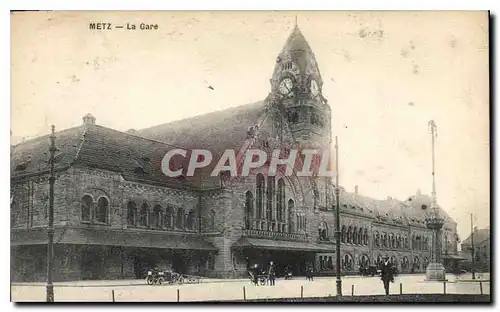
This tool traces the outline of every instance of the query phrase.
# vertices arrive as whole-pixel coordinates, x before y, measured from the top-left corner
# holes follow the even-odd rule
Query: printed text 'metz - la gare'
[[[143,30],[155,30],[159,29],[159,28],[158,24],[152,24],[142,23],[138,24],[138,25],[133,23],[117,24],[115,25],[111,23],[105,22],[91,22],[93,23],[89,23],[89,29],[92,30],[110,30],[115,29],[136,30],[136,29]]]

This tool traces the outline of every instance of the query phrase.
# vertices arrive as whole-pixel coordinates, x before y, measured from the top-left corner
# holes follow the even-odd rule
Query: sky
[[[480,228],[490,226],[488,16],[486,12],[378,12],[286,11],[190,12],[20,12],[11,14],[11,140],[13,144],[48,133],[52,123],[60,130],[80,125],[85,114],[94,114],[97,124],[119,130],[138,129],[263,100],[270,91],[270,79],[279,54],[297,19],[298,25],[314,52],[324,81],[322,92],[332,109],[332,133],[339,138],[340,183],[349,191],[358,185],[359,193],[381,199],[390,196],[404,201],[418,190],[430,194],[432,189],[431,168],[431,137],[428,130],[428,120],[435,120],[438,130],[436,141],[436,179],[438,203],[458,222],[459,235],[463,240],[470,234],[470,213],[474,214],[474,224]],[[91,21],[124,25],[125,29],[89,30]],[[159,25],[157,30],[139,30],[140,23]],[[136,30],[126,30],[127,23],[136,25]]]

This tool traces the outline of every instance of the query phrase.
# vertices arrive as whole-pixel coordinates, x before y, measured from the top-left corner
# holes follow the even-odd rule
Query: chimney
[[[421,190],[422,189],[418,188],[416,194],[417,195],[421,195]]]
[[[355,195],[358,195],[358,185],[355,185],[354,190]]]
[[[83,124],[86,125],[95,125],[96,118],[95,120],[95,117],[91,114],[89,113],[83,117]]]

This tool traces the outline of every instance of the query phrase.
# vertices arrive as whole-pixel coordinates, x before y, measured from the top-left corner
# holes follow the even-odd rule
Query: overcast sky
[[[360,193],[377,198],[394,197],[403,200],[420,189],[425,193],[431,192],[431,141],[427,121],[434,119],[439,130],[436,145],[436,173],[438,202],[457,221],[461,238],[465,239],[470,231],[470,213],[475,213],[477,227],[489,226],[489,137],[488,26],[487,12],[246,12],[66,13],[41,13],[17,13],[12,15],[12,143],[48,133],[52,123],[59,130],[80,125],[85,114],[91,112],[98,124],[119,130],[138,129],[261,100],[271,91],[269,83],[278,54],[294,26],[296,13],[299,26],[314,52],[324,81],[323,92],[332,108],[332,132],[339,137],[341,184],[351,191],[358,184]],[[100,22],[119,24],[158,24],[159,29],[150,31],[117,29],[100,31],[89,31],[89,22]]]

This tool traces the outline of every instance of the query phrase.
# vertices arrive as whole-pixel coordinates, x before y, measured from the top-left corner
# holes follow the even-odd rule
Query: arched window
[[[166,228],[171,229],[175,228],[174,227],[174,212],[172,207],[168,206],[167,207],[165,213],[165,224]]]
[[[84,221],[89,222],[91,219],[91,212],[93,204],[93,200],[91,196],[90,195],[87,195],[83,196],[81,204],[81,220]]]
[[[368,245],[368,231],[366,228],[364,231],[364,244],[367,245]]]
[[[401,239],[399,235],[396,235],[396,243],[395,248],[399,248],[397,249],[401,248]]]
[[[359,266],[362,268],[367,268],[370,264],[370,262],[368,256],[365,254],[363,254],[359,259]]]
[[[253,210],[253,196],[252,192],[248,191],[245,194],[245,229],[250,229],[252,228]]]
[[[343,262],[342,266],[344,270],[349,271],[353,270],[354,269],[354,265],[352,257],[350,254],[345,254],[343,258]]]
[[[195,214],[193,210],[191,210],[188,214],[186,220],[186,228],[189,230],[194,230],[195,228]]]
[[[391,256],[390,259],[390,263],[395,267],[397,267],[397,258],[395,256]]]
[[[405,235],[403,239],[403,247],[406,249],[408,249],[408,237]]]
[[[428,268],[427,267],[429,263],[429,260],[426,256],[424,259],[424,268]]]
[[[362,245],[364,244],[363,229],[361,228],[359,228],[358,233],[358,244]]]
[[[388,247],[388,244],[387,233],[384,232],[382,236],[382,247]]]
[[[180,229],[184,229],[184,220],[185,216],[184,209],[180,208],[177,210],[176,223],[176,228]]]
[[[148,225],[148,221],[149,207],[146,203],[143,203],[141,207],[139,218],[139,225],[145,227],[149,226]]]
[[[211,210],[208,217],[208,229],[214,231],[215,231],[216,223],[216,215],[214,210]]]
[[[127,209],[128,213],[127,221],[128,225],[135,226],[137,225],[137,210],[136,203],[133,201],[129,201],[127,205]]]
[[[402,270],[407,270],[409,266],[409,261],[407,257],[405,255],[402,260],[402,265],[401,263]]]
[[[17,220],[17,217],[19,213],[18,209],[19,209],[16,201],[12,201],[11,204],[11,226],[12,228],[15,224]],[[83,198],[82,201],[82,220],[85,221],[83,218]]]
[[[109,202],[107,198],[101,196],[98,200],[96,210],[96,221],[100,223],[107,223],[108,219]]]
[[[419,259],[416,255],[413,260],[413,267],[415,270],[419,270],[420,268],[420,264]]]
[[[272,176],[268,176],[267,198],[267,202],[266,217],[267,221],[271,221],[274,220],[273,211],[273,202],[275,191],[275,178]],[[269,222],[268,224],[268,229],[271,230],[269,226]]]
[[[395,247],[394,244],[394,236],[391,232],[389,235],[389,248],[393,248]]]
[[[376,264],[379,269],[382,263],[383,263],[383,259],[382,256],[378,255],[380,256],[377,257]]]
[[[376,247],[380,247],[380,235],[378,231],[375,231],[374,236],[374,244]]]
[[[257,210],[256,213],[257,219],[263,219],[264,199],[264,192],[265,182],[264,177],[263,175],[259,173],[256,178],[256,206]]]
[[[284,216],[285,208],[285,187],[283,178],[278,180],[277,199],[277,221],[280,222],[285,222]]]
[[[348,228],[347,237],[347,241],[348,243],[352,243],[353,235],[353,231],[352,226],[349,226]]]
[[[357,227],[355,227],[353,228],[353,232],[352,236],[353,234],[352,243],[354,244],[358,244],[358,234]]]
[[[291,199],[289,199],[288,204],[288,219],[289,233],[293,233],[294,232],[293,223],[294,204],[294,201]]]
[[[325,222],[321,222],[318,229],[319,239],[323,241],[329,240],[328,239],[328,230],[327,226]]]
[[[152,227],[158,229],[162,228],[162,207],[159,205],[155,205],[154,209],[153,207],[153,212],[151,218],[151,223]]]
[[[347,239],[347,231],[345,226],[342,226],[341,233],[341,241],[342,243],[346,243]]]

